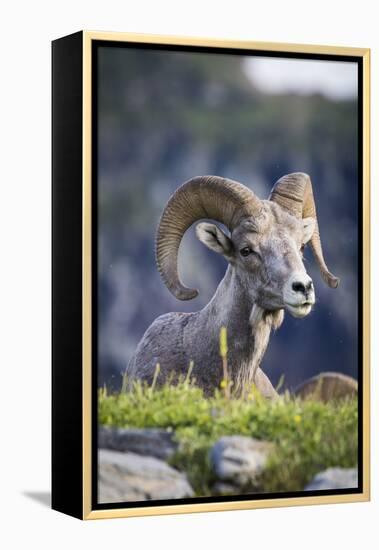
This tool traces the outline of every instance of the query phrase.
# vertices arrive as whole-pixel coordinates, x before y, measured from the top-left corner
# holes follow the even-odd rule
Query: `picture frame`
[[[289,44],[87,31],[82,31],[53,41],[52,46],[52,182],[53,241],[52,382],[52,508],[80,519],[95,519],[149,515],[185,513],[365,501],[370,499],[370,362],[369,358],[370,286],[370,50],[366,48]],[[231,58],[247,57],[325,61],[356,64],[358,89],[356,118],[357,160],[357,203],[356,226],[357,258],[356,271],[357,283],[357,340],[358,482],[355,488],[257,493],[222,495],[205,495],[117,502],[98,502],[98,397],[99,393],[98,362],[99,300],[98,287],[98,234],[101,230],[102,213],[99,209],[99,156],[102,143],[99,139],[99,112],[98,93],[99,79],[110,73],[104,70],[99,78],[99,48],[113,49],[131,48],[140,51],[186,53],[195,53],[200,56],[221,54]],[[139,79],[144,78],[139,64]],[[209,102],[216,101],[218,90]],[[138,89],[142,96],[143,83]]]

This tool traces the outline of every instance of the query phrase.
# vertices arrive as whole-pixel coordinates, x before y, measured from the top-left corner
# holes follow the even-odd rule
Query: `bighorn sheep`
[[[302,249],[309,242],[324,281],[332,288],[338,287],[339,279],[330,273],[324,261],[310,177],[304,173],[294,173],[282,177],[273,187],[269,200],[261,200],[248,188],[237,182],[217,176],[205,176],[192,178],[177,189],[168,202],[161,217],[156,237],[156,256],[158,268],[164,283],[175,297],[181,300],[189,300],[198,296],[198,291],[183,286],[178,274],[178,250],[185,231],[195,222],[201,219],[211,219],[223,224],[231,231],[229,236],[216,225],[204,222],[196,225],[197,238],[210,249],[224,256],[229,264],[225,275],[209,303],[201,310],[194,313],[168,313],[157,318],[147,330],[127,368],[128,380],[140,379],[151,383],[158,362],[160,366],[159,382],[166,381],[170,373],[186,375],[191,360],[194,366],[192,372],[197,384],[209,395],[222,381],[222,371],[219,354],[219,333],[222,326],[227,326],[229,348],[228,367],[234,390],[239,393],[254,382],[261,393],[270,398],[277,394],[267,377],[259,367],[267,346],[271,330],[280,327],[286,309],[295,317],[302,318],[309,314],[315,302],[315,295],[312,280],[306,272],[302,259]]]

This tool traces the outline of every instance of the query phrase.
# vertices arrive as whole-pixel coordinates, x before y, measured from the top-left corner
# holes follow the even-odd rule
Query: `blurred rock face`
[[[99,476],[98,487],[100,503],[110,503],[115,502],[152,500],[184,498],[194,496],[193,491],[185,475],[170,467],[166,462],[150,456],[143,456],[132,453],[124,453],[101,449],[99,453]]]
[[[209,301],[226,269],[226,263],[201,245],[190,230],[183,241],[180,256],[180,268],[184,281],[200,290],[200,296],[191,302],[179,302],[172,297],[159,278],[154,259],[154,238],[159,216],[170,194],[182,183],[194,175],[216,174],[236,179],[249,186],[262,198],[267,198],[273,183],[284,174],[295,171],[305,171],[312,177],[325,256],[342,281],[337,292],[326,288],[311,257],[306,250],[307,269],[314,282],[318,300],[312,315],[304,320],[287,319],[271,341],[262,366],[274,383],[284,374],[285,384],[291,388],[323,370],[337,371],[357,378],[358,229],[357,104],[355,100],[333,101],[322,96],[270,95],[258,92],[244,72],[242,57],[216,54],[205,55],[120,48],[101,48],[99,52],[98,126],[99,312],[99,383],[118,388],[128,360],[146,329],[156,317],[169,311],[196,311]]]

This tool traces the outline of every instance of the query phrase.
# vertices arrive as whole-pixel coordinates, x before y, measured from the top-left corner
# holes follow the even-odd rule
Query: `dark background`
[[[305,253],[307,269],[315,282],[317,303],[311,315],[303,320],[295,320],[287,313],[281,329],[272,335],[262,366],[275,385],[283,373],[286,387],[292,388],[306,378],[323,371],[338,371],[357,377],[358,313],[357,273],[358,269],[358,107],[356,97],[338,99],[318,93],[285,92],[273,94],[263,93],[254,83],[254,77],[246,73],[246,60],[243,56],[188,52],[159,51],[114,47],[98,47],[98,213],[99,235],[98,262],[99,384],[114,389],[119,388],[123,371],[143,333],[156,317],[169,311],[196,311],[209,301],[226,269],[226,261],[205,248],[194,236],[193,228],[187,232],[181,247],[179,268],[185,283],[200,290],[199,298],[189,302],[180,302],[171,295],[162,282],[155,265],[154,238],[159,217],[170,194],[186,180],[196,175],[214,174],[238,180],[250,187],[262,198],[267,198],[273,183],[284,174],[303,170],[311,175],[315,196],[325,257],[331,271],[342,279],[338,290],[329,289],[322,281],[309,250]]]

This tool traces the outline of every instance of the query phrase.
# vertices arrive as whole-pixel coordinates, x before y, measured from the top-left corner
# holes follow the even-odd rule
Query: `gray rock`
[[[358,382],[353,378],[340,373],[330,372],[324,372],[307,380],[297,387],[294,394],[304,399],[313,399],[326,402],[336,399],[340,399],[356,395],[358,390]]]
[[[215,474],[219,480],[230,482],[239,486],[243,486],[249,484],[253,484],[266,465],[267,459],[269,454],[273,448],[273,444],[269,442],[256,440],[257,439],[241,436],[224,436],[213,445],[210,454],[210,459]]]
[[[162,459],[168,459],[173,455],[177,448],[177,444],[173,439],[173,433],[165,430],[155,429],[128,429],[100,426],[98,433],[98,447],[100,448],[124,452],[130,452],[142,455],[151,456]]]
[[[306,491],[333,489],[343,489],[358,488],[358,468],[329,468],[317,474],[313,479],[305,488]]]
[[[190,497],[194,495],[193,491],[185,475],[177,471],[161,460],[153,457],[147,457],[131,453],[124,453],[107,450],[100,450],[98,455],[99,461],[98,489],[99,503],[171,499]]]

